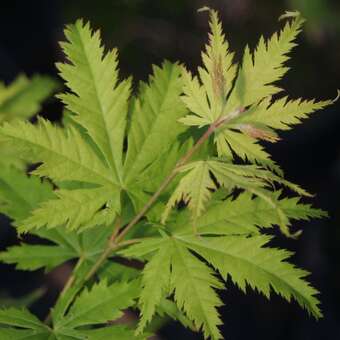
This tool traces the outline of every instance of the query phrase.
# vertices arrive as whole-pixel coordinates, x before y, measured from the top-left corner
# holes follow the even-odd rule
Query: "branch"
[[[105,262],[112,252],[120,248],[133,243],[140,242],[140,239],[134,239],[123,241],[124,238],[127,234],[140,220],[151,207],[166,188],[179,172],[181,167],[186,164],[200,147],[217,129],[243,112],[244,112],[244,108],[240,108],[238,109],[218,118],[215,122],[211,124],[204,134],[200,137],[194,145],[177,163],[175,167],[169,175],[163,181],[157,191],[153,194],[149,200],[133,219],[129,223],[124,229],[120,229],[121,218],[117,218],[116,225],[113,232],[109,238],[107,245],[102,254],[94,264],[85,277],[83,283],[87,282],[98,270],[104,262]],[[64,294],[72,285],[74,281],[74,277],[72,274],[61,293]]]

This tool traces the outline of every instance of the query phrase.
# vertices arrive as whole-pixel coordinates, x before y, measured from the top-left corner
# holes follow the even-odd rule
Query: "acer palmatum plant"
[[[92,31],[89,24],[79,20],[65,29],[66,42],[60,43],[68,61],[56,65],[69,90],[59,96],[66,108],[64,126],[57,126],[42,118],[35,124],[20,119],[4,123],[0,129],[1,139],[20,158],[38,165],[28,178],[16,170],[7,174],[14,194],[4,198],[7,207],[3,211],[11,217],[18,233],[29,233],[50,241],[51,245],[32,245],[25,243],[11,247],[0,254],[2,262],[16,265],[19,270],[52,269],[70,259],[78,259],[73,272],[44,324],[26,309],[4,309],[0,311],[1,339],[29,338],[40,339],[144,339],[150,335],[149,325],[155,316],[169,316],[195,331],[203,333],[205,338],[221,339],[219,328],[222,322],[217,309],[223,304],[217,293],[227,284],[235,284],[244,292],[248,286],[269,298],[272,291],[289,301],[293,299],[317,319],[322,316],[316,290],[304,279],[308,273],[287,262],[291,252],[267,246],[271,239],[267,231],[277,225],[286,237],[297,237],[301,232],[291,228],[291,221],[326,216],[324,212],[299,201],[301,196],[310,196],[304,189],[284,179],[282,171],[260,144],[261,140],[275,142],[279,140],[276,130],[288,130],[315,111],[330,105],[332,101],[288,99],[276,83],[289,70],[285,65],[304,20],[295,12],[286,13],[282,19],[287,21],[282,30],[266,41],[262,36],[254,52],[246,47],[241,65],[237,65],[224,35],[216,12],[211,9],[209,41],[202,55],[202,65],[194,76],[182,65],[166,61],[159,67],[155,65],[148,83],[141,83],[136,95],[132,94],[131,79],[119,80],[117,50],[104,52],[98,31]],[[129,326],[113,323],[128,307],[140,312],[138,324]],[[115,261],[116,256],[139,261],[137,268],[129,266],[129,261]],[[280,185],[295,193],[295,197],[284,197]]]

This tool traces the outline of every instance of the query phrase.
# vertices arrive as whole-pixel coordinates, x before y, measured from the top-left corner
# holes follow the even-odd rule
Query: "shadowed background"
[[[53,63],[63,58],[57,42],[63,39],[63,26],[81,17],[92,22],[93,27],[101,29],[104,43],[109,48],[118,47],[120,54],[120,66],[122,77],[133,75],[136,85],[139,80],[146,80],[153,64],[160,64],[163,59],[184,62],[193,71],[200,63],[200,52],[207,40],[208,18],[206,13],[196,13],[199,7],[207,5],[219,11],[227,38],[239,61],[246,42],[254,48],[261,33],[268,37],[281,26],[276,19],[286,10],[298,9],[308,21],[288,64],[292,69],[281,83],[291,97],[326,99],[335,97],[340,78],[340,2],[336,0],[214,0],[172,0],[154,1],[148,0],[55,1],[36,0],[32,2],[2,0],[0,15],[0,80],[11,82],[20,71],[30,75],[37,73],[48,74],[58,77]],[[246,296],[230,284],[222,294],[225,305],[220,310],[224,323],[222,330],[225,337],[229,339],[316,339],[340,339],[340,254],[339,250],[340,234],[340,140],[338,131],[340,127],[340,103],[338,102],[291,131],[281,134],[283,140],[275,145],[267,145],[274,158],[282,167],[288,179],[299,184],[317,195],[313,200],[314,206],[322,208],[329,212],[331,219],[297,224],[305,231],[298,241],[290,241],[279,235],[274,244],[297,252],[292,261],[313,273],[309,280],[321,291],[322,308],[325,316],[323,320],[317,322],[312,319],[294,303],[290,305],[274,294],[270,302],[258,294],[250,291]],[[1,265],[0,300],[23,296],[42,285],[46,291],[30,308],[42,318],[55,299],[70,269],[68,265],[45,276],[41,271],[31,273],[14,271],[13,266]],[[170,322],[159,333],[160,339],[199,339],[197,335],[185,330],[180,324]],[[1,217],[0,241],[1,249],[18,242],[15,233],[9,226],[9,221]],[[60,120],[62,108],[58,100],[52,99],[45,104],[41,114],[53,120]]]

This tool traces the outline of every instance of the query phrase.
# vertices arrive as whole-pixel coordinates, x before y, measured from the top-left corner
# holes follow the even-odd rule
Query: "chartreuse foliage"
[[[18,119],[29,119],[40,111],[42,102],[58,89],[58,83],[50,77],[37,75],[29,79],[24,75],[19,75],[12,83],[7,86],[4,83],[0,82],[0,124]],[[22,168],[25,164],[23,160],[18,157],[13,149],[0,138],[0,148],[1,152],[0,163],[1,167],[13,166],[17,168]]]
[[[317,319],[322,316],[316,290],[305,280],[308,273],[287,262],[292,252],[269,247],[271,237],[267,235],[276,226],[288,237],[298,237],[293,221],[324,217],[326,213],[301,202],[301,196],[311,196],[304,189],[284,179],[282,171],[260,144],[261,140],[275,142],[279,140],[276,130],[288,130],[316,111],[333,102],[279,98],[278,93],[284,91],[276,84],[288,70],[285,64],[304,21],[298,13],[289,13],[283,16],[287,21],[282,31],[275,34],[268,40],[261,38],[254,52],[246,47],[241,65],[237,65],[224,35],[216,12],[210,10],[210,34],[197,75],[192,75],[184,66],[166,61],[159,67],[155,66],[147,83],[141,83],[136,94],[132,93],[132,79],[121,80],[118,71],[117,50],[104,52],[98,31],[92,31],[89,24],[79,20],[65,29],[66,41],[61,45],[68,62],[56,65],[68,89],[58,97],[65,103],[67,118],[63,127],[55,125],[42,118],[35,124],[18,120],[7,122],[0,128],[1,139],[16,155],[37,165],[29,177],[2,168],[0,192],[4,202],[0,210],[10,217],[19,233],[31,233],[47,241],[42,245],[24,243],[11,247],[0,254],[1,260],[22,270],[52,269],[70,259],[76,259],[77,263],[70,278],[44,324],[26,310],[10,309],[0,311],[0,339],[145,339],[153,328],[153,318],[169,316],[195,331],[202,331],[205,338],[221,339],[219,327],[222,323],[218,310],[222,303],[218,293],[229,280],[243,291],[250,287],[268,298],[274,292],[289,301],[293,300]],[[121,317],[127,307],[141,311],[138,324],[122,325],[113,321]],[[281,186],[292,191],[296,196],[284,197]]]

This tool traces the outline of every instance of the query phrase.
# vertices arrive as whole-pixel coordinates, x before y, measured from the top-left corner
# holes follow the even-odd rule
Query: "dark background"
[[[253,48],[261,33],[267,37],[280,27],[276,19],[287,9],[299,9],[308,20],[303,33],[289,63],[292,70],[281,83],[291,97],[326,99],[335,97],[340,78],[340,0],[204,0],[172,0],[154,1],[148,0],[54,1],[50,0],[20,1],[0,1],[0,79],[8,83],[20,72],[49,74],[56,78],[55,62],[63,58],[57,42],[63,38],[63,26],[80,17],[90,20],[93,27],[101,29],[106,47],[118,47],[120,52],[120,66],[123,76],[133,75],[136,82],[141,79],[145,80],[151,71],[151,64],[159,64],[165,57],[171,61],[180,60],[194,70],[200,63],[200,52],[207,38],[208,22],[207,14],[196,12],[199,7],[206,5],[219,10],[228,39],[239,59],[246,42]],[[325,317],[317,323],[295,304],[288,304],[282,299],[274,295],[270,301],[251,291],[246,296],[228,283],[228,289],[222,293],[225,306],[220,310],[224,321],[223,334],[227,339],[313,339],[340,339],[340,253],[339,249],[340,235],[340,140],[339,136],[340,120],[340,101],[331,107],[319,113],[291,132],[281,134],[283,141],[269,147],[274,159],[282,166],[288,179],[298,183],[316,195],[312,204],[328,211],[331,219],[297,224],[305,230],[299,241],[288,241],[279,235],[275,244],[297,252],[292,261],[312,272],[310,280],[321,292],[322,307]],[[32,311],[43,317],[60,288],[67,273],[67,267],[45,276],[40,271],[32,273],[17,272],[10,266],[1,266],[0,296],[19,297],[42,285],[48,290],[39,300],[31,306]],[[161,339],[199,339],[200,337],[185,330],[179,324],[170,323],[159,332]],[[0,233],[1,249],[16,242],[15,233],[8,226],[8,221],[3,218]],[[44,106],[42,114],[52,120],[60,119],[62,108],[58,100],[50,100]]]

